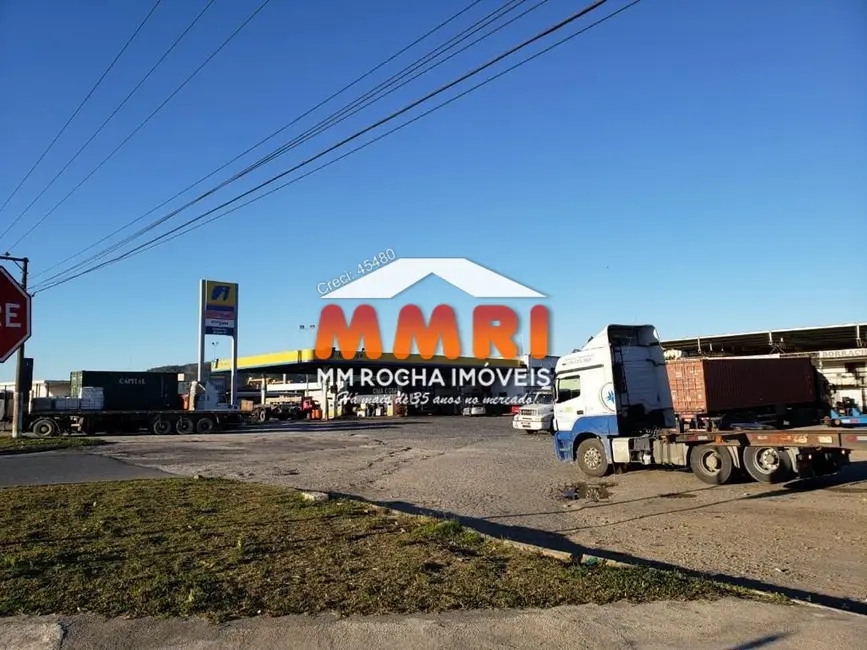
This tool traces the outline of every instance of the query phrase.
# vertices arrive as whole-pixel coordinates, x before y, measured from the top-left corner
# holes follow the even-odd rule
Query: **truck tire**
[[[582,441],[578,446],[576,454],[576,460],[581,471],[589,477],[598,478],[604,477],[610,469],[610,465],[606,456],[604,446],[599,438],[589,438]]]
[[[690,467],[697,478],[705,483],[713,485],[722,485],[730,482],[734,475],[734,464],[731,456],[727,449],[712,445],[699,445],[690,452]]]
[[[209,417],[202,417],[196,421],[195,426],[196,433],[201,434],[209,434],[213,432],[215,428],[215,423],[213,419]]]
[[[794,474],[788,453],[782,448],[757,446],[744,448],[743,455],[743,464],[748,474],[758,482],[771,484],[784,482],[793,478]]]
[[[172,425],[170,421],[157,417],[151,422],[150,431],[155,435],[166,435],[172,433]]]
[[[175,424],[175,429],[178,434],[189,434],[195,432],[195,425],[192,419],[185,417],[179,417]]]
[[[57,424],[53,419],[47,418],[40,418],[33,423],[31,429],[34,434],[39,437],[52,437],[57,436],[59,432],[59,428]]]

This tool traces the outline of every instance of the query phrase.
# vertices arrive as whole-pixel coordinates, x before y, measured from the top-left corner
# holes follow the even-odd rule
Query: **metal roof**
[[[680,350],[688,354],[724,353],[731,354],[754,354],[807,352],[867,347],[867,323],[851,323],[838,325],[779,329],[732,334],[703,335],[662,341],[661,344],[665,350]]]
[[[510,368],[522,368],[522,359],[505,359],[501,358],[479,359],[472,357],[460,357],[456,359],[449,359],[444,356],[435,356],[430,359],[425,359],[418,354],[414,354],[405,359],[399,359],[392,353],[384,353],[377,359],[371,359],[363,352],[358,352],[354,358],[345,359],[338,353],[333,353],[330,360],[317,359],[314,349],[300,349],[242,357],[238,358],[238,370],[247,372],[259,370],[272,373],[289,373],[313,370],[318,367],[344,365],[369,366],[431,366],[481,367],[487,364],[491,367]],[[231,359],[219,359],[212,366],[212,372],[225,372],[231,370]]]

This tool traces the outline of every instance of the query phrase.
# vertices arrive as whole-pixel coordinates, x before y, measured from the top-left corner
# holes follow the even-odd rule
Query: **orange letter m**
[[[425,324],[424,317],[419,307],[414,305],[406,305],[399,314],[393,352],[396,359],[406,360],[410,355],[414,337],[420,356],[424,359],[433,359],[439,342],[442,341],[443,355],[449,359],[457,359],[460,355],[460,344],[455,313],[451,307],[444,305],[437,306],[432,312],[429,325]]]
[[[344,359],[352,359],[360,348],[363,338],[366,356],[371,359],[379,359],[382,354],[382,346],[376,313],[371,305],[360,305],[354,310],[350,325],[348,327],[342,308],[336,305],[329,305],[321,310],[315,350],[316,357],[321,360],[331,359],[333,341],[337,338],[337,348]]]

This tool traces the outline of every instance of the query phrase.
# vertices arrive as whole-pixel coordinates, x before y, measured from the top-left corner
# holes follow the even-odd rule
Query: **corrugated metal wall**
[[[814,371],[810,359],[726,358],[711,359],[691,359],[668,362],[667,368],[675,411],[681,414],[713,413],[781,404],[793,405],[812,403],[816,398],[816,391]]]

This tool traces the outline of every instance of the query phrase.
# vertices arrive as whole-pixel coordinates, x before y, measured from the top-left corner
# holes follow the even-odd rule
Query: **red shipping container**
[[[675,413],[682,415],[706,414],[712,415],[730,411],[768,406],[809,404],[816,400],[815,372],[809,358],[713,358],[709,359],[684,359],[667,363],[667,371]]]

